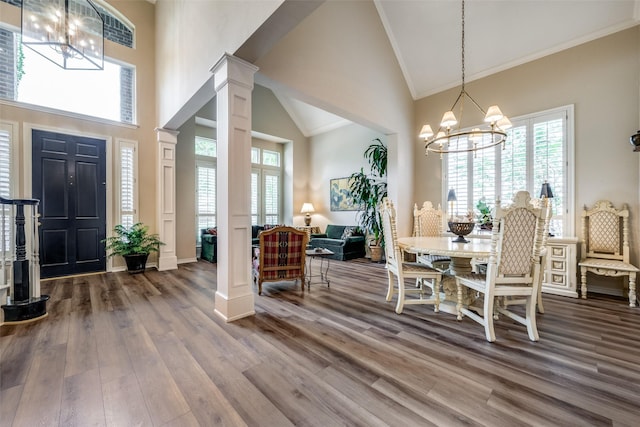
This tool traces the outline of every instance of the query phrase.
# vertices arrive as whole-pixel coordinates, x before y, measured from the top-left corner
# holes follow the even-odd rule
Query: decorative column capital
[[[214,85],[216,92],[223,86],[229,82],[233,82],[250,90],[253,90],[254,80],[253,75],[258,71],[258,67],[250,63],[239,58],[235,57],[228,53],[225,53],[215,65],[210,70],[214,75]]]
[[[179,131],[161,128],[156,128],[154,129],[157,134],[157,141],[163,143],[170,143],[177,144],[177,138]]]

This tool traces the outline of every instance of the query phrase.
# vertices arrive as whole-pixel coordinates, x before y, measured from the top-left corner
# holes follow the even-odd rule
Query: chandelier
[[[101,16],[90,0],[22,0],[22,19],[21,36],[23,44],[57,65],[65,69],[84,70],[102,70],[104,58],[104,23]]]
[[[465,90],[465,1],[462,0],[462,47],[461,51],[462,77],[461,91],[450,110],[444,114],[438,130],[435,134],[429,124],[425,124],[418,135],[425,140],[426,156],[431,152],[442,154],[453,153],[471,152],[493,147],[506,141],[506,130],[512,126],[510,121],[501,111],[497,105],[490,106],[486,112]],[[462,122],[464,106],[466,98],[485,116],[484,122],[488,124],[488,129],[475,128],[470,130],[459,130]],[[457,106],[460,120],[456,118],[454,111]]]

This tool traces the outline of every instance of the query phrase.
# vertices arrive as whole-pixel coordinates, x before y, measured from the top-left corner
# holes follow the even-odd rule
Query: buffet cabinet
[[[542,292],[552,294],[578,298],[577,285],[577,273],[576,269],[577,261],[577,247],[578,239],[574,237],[567,238],[563,237],[550,237],[547,242],[547,256],[542,287]]]

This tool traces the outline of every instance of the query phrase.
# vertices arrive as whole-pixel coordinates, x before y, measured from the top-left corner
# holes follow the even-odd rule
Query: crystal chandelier
[[[462,0],[462,47],[461,51],[462,75],[461,91],[450,110],[444,114],[438,130],[435,134],[429,124],[425,124],[418,135],[425,140],[426,155],[433,152],[441,154],[471,152],[493,147],[506,141],[506,130],[512,126],[508,118],[504,116],[497,105],[490,106],[486,112],[466,91],[465,86],[465,1]],[[460,130],[460,123],[462,122],[465,99],[470,100],[475,107],[485,116],[484,121],[489,124],[487,129],[476,128],[466,131]],[[454,113],[457,106],[460,120],[459,122]]]
[[[22,0],[22,22],[21,35],[23,44],[62,68],[80,70],[102,70],[104,58],[104,23],[102,17],[90,0]]]

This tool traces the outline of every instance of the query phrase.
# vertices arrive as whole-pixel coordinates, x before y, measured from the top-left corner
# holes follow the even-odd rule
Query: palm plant
[[[366,175],[363,168],[350,176],[349,182],[351,194],[356,205],[359,206],[358,219],[359,225],[373,237],[372,244],[384,246],[384,242],[382,230],[382,219],[378,208],[381,202],[387,195],[387,183],[385,178],[387,170],[387,148],[379,138],[375,138],[373,143],[365,150],[364,155],[371,168],[371,175]]]

